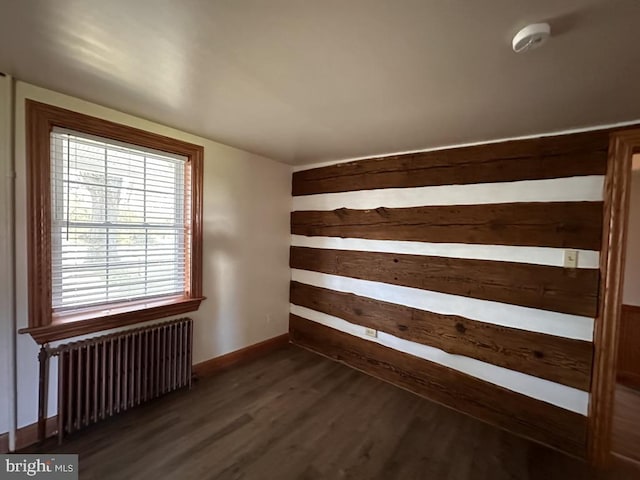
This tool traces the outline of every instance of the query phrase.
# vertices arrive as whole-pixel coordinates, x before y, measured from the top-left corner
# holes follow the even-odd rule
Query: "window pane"
[[[180,294],[184,292],[186,217],[184,183],[185,159],[55,128],[51,135],[52,207],[52,285],[54,310],[62,310],[116,302]]]

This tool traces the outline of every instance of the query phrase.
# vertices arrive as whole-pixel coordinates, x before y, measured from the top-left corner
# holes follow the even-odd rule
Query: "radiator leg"
[[[192,353],[193,337],[193,324],[192,320],[188,320],[188,324],[189,338],[187,349],[188,357],[187,365],[188,371],[188,389],[191,391],[193,378],[192,365],[193,357],[192,359],[193,351]]]
[[[59,446],[62,442],[64,434],[65,410],[65,387],[63,379],[65,378],[65,373],[64,369],[67,368],[65,360],[65,352],[63,352],[58,355],[58,409],[57,430],[58,444]]]
[[[37,431],[38,437],[38,442],[43,442],[46,436],[47,405],[48,397],[49,363],[49,355],[47,349],[47,344],[42,345],[38,356],[39,364],[39,392],[38,415],[38,427]]]

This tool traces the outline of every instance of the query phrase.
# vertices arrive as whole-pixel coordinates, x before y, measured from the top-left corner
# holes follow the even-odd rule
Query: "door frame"
[[[587,433],[587,459],[592,465],[603,467],[609,464],[611,457],[611,446],[612,424],[616,378],[616,369],[626,248],[629,202],[633,154],[640,153],[640,129],[637,128],[611,132],[604,190],[603,235],[600,259],[600,281],[598,314],[594,327],[594,352],[593,369]]]

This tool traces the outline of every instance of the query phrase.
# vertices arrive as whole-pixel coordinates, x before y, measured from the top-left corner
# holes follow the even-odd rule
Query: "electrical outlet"
[[[365,328],[365,335],[370,337],[377,338],[377,330],[370,328]]]
[[[565,250],[564,255],[564,267],[567,268],[577,268],[578,260],[578,251],[576,250]]]

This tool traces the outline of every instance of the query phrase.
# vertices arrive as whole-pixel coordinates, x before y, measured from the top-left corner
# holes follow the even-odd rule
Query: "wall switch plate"
[[[578,251],[576,250],[565,250],[564,255],[564,267],[567,268],[577,268],[578,260]]]
[[[377,338],[377,330],[370,328],[365,328],[365,335],[370,337]]]

